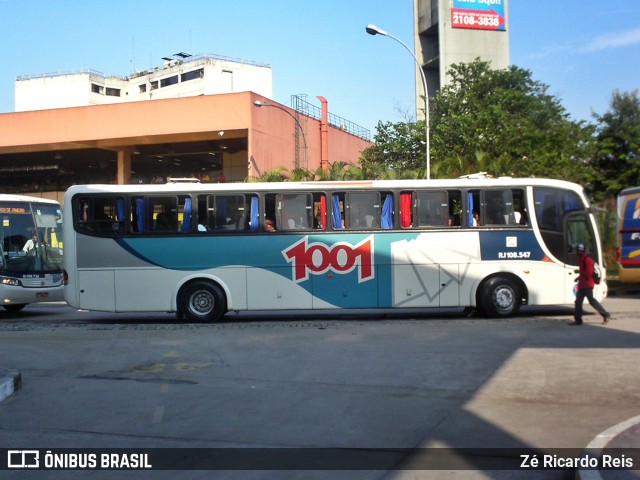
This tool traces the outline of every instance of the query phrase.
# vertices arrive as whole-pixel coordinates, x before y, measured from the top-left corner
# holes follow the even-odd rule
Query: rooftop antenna
[[[131,59],[131,69],[132,73],[136,73],[135,64],[134,65],[135,55],[135,38],[133,35],[131,38],[131,39],[132,58]]]

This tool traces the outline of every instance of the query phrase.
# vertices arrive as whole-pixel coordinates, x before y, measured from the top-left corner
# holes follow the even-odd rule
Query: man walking
[[[576,272],[579,273],[575,303],[574,322],[568,324],[576,326],[582,325],[583,303],[585,296],[589,303],[603,318],[603,324],[607,324],[610,320],[611,316],[593,296],[593,291],[595,284],[593,277],[594,271],[594,263],[585,250],[584,244],[579,244],[577,249],[579,260],[579,270]]]

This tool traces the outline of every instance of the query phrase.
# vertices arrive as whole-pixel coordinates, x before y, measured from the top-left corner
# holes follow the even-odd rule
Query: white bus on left
[[[62,208],[57,201],[21,195],[12,195],[2,194],[0,198],[0,216],[2,220],[0,244],[0,303],[7,311],[16,312],[22,310],[28,303],[58,301],[64,301]]]

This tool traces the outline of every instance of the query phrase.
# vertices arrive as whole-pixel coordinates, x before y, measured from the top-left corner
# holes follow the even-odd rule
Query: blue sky
[[[0,0],[0,112],[14,112],[14,81],[16,76],[92,68],[106,74],[123,75],[162,64],[161,57],[180,52],[215,54],[267,63],[273,68],[273,99],[289,106],[291,94],[304,94],[314,104],[318,95],[328,98],[330,111],[373,131],[378,121],[403,121],[415,113],[414,61],[401,45],[389,38],[366,35],[365,26],[372,22],[413,47],[413,0],[322,0],[316,1],[284,0],[108,0]],[[534,79],[545,83],[575,120],[591,120],[591,112],[607,112],[613,90],[630,91],[640,88],[640,3],[636,0],[617,0],[610,2],[591,0],[509,0],[509,31],[511,64],[530,70]]]

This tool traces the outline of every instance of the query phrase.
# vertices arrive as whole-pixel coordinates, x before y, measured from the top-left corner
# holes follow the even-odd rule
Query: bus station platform
[[[640,449],[640,415],[629,419],[602,432],[593,439],[585,449],[585,451],[596,452],[609,449],[614,449],[618,451],[635,450]],[[580,480],[636,480],[640,479],[640,465],[634,465],[634,470],[626,470],[622,469],[610,470],[579,470],[575,476]]]
[[[635,460],[640,449],[640,412],[637,408],[637,404],[631,404],[625,401],[625,406],[629,405],[632,407],[625,409],[626,414],[611,414],[617,408],[613,403],[610,407],[606,402],[608,400],[601,397],[598,401],[597,406],[600,410],[590,408],[585,410],[585,416],[574,416],[574,421],[580,432],[587,432],[586,436],[581,434],[579,442],[571,447],[581,450],[583,456],[589,452],[593,454],[608,449],[614,449],[621,453],[629,449]],[[619,332],[610,327],[601,327],[598,317],[594,315],[592,319],[593,329],[588,325],[577,331],[563,326],[568,320],[561,318],[557,318],[558,326],[553,323],[557,319],[551,319],[547,328],[537,329],[540,333],[535,340],[524,346],[540,347],[540,358],[545,358],[546,352],[554,353],[553,348],[541,348],[558,346],[563,347],[577,334],[582,339],[587,348],[607,347],[613,350],[603,351],[602,355],[606,357],[608,362],[613,365],[614,360],[618,358],[617,350],[621,345],[627,347],[631,353],[638,348],[637,337],[630,336],[631,340],[622,341],[618,334]],[[640,480],[640,462],[633,465],[630,469],[604,470],[589,469],[570,471],[564,471],[562,478],[568,478],[567,474],[581,480]],[[0,366],[0,411],[7,407],[7,412],[12,409],[19,409],[20,398],[15,398],[3,405],[3,401],[21,389],[22,383],[22,375],[18,369]],[[615,316],[612,325],[616,325],[616,319],[620,322],[625,324],[625,328],[619,331],[627,335],[636,335],[640,329],[637,319],[637,298],[628,298],[623,308],[613,309],[620,317]],[[500,414],[508,416],[521,414],[509,404],[492,406],[487,403],[478,403],[478,407],[488,408],[491,415],[486,418],[497,418]],[[495,475],[477,470],[473,472],[462,472],[469,475],[465,478],[532,478],[524,475],[520,476],[522,472],[505,471],[503,476],[499,471]],[[580,375],[581,381],[576,391],[587,392],[591,381],[596,381],[595,377]],[[640,294],[640,290],[636,288],[632,293],[626,286],[625,289],[612,289],[611,296],[615,298],[633,293],[634,296]],[[381,478],[416,478],[411,471],[398,471]],[[637,369],[632,369],[633,375],[626,380],[633,388],[625,391],[637,392]],[[538,342],[542,335],[546,335],[555,332],[566,332],[568,336],[559,334],[547,342]],[[295,312],[289,312],[289,316],[283,316],[281,311],[270,315],[279,319],[298,319]],[[597,429],[590,427],[590,414],[598,415],[602,413]],[[547,436],[542,436],[543,442],[527,439],[524,444],[542,446],[549,443]],[[17,365],[13,362],[22,363],[17,358],[13,360],[9,349],[2,363]],[[508,388],[509,382],[497,383],[495,387],[497,393],[504,397],[505,392],[500,388]],[[496,440],[504,439],[504,430],[498,428],[488,435],[496,435]],[[564,370],[566,365],[565,361],[553,363],[554,367],[549,371],[551,372],[556,368]],[[516,378],[512,373],[518,371],[505,372],[504,380],[512,380]],[[359,318],[361,314],[368,319],[369,314],[362,313],[358,314],[350,313],[349,318]],[[27,386],[40,380],[37,378],[31,378],[31,373],[27,379]],[[458,319],[457,323],[479,323],[474,319],[468,320]],[[519,327],[520,322],[514,320],[512,328],[515,332]],[[530,380],[525,379],[516,385],[526,385],[528,381],[535,382],[535,377]],[[542,472],[533,472],[542,476],[538,478],[559,478],[546,476]],[[20,368],[24,368],[25,373],[31,367],[25,362]],[[31,387],[20,394],[27,398]],[[65,306],[61,317],[65,319],[68,315]],[[520,425],[516,422],[512,422],[509,428],[516,428]],[[576,363],[587,357],[585,352],[584,357],[578,355]],[[402,327],[407,332],[411,331],[408,324]],[[624,380],[625,376],[615,375],[617,379]],[[480,344],[477,349],[482,352],[484,344]],[[488,436],[489,443],[486,445],[491,445],[492,436]],[[567,430],[571,430],[571,424],[566,424]],[[262,326],[260,326],[259,336],[262,335]],[[468,427],[464,426],[460,428],[464,431]],[[623,390],[615,389],[616,394]],[[567,377],[558,376],[556,380]],[[243,328],[242,334],[247,335]],[[468,341],[476,342],[475,338]],[[26,355],[23,360],[28,361]],[[613,336],[607,339],[608,334]],[[526,359],[523,354],[523,363]],[[571,434],[566,436],[571,439]],[[394,312],[394,316],[400,314]],[[230,328],[228,332],[234,332]],[[463,347],[466,344],[458,344]],[[487,328],[492,327],[490,323]],[[270,316],[265,314],[265,318]],[[590,399],[586,399],[587,404]],[[111,320],[105,320],[107,323]]]
[[[622,451],[630,449],[640,449],[640,415],[612,427],[597,435],[585,448],[585,452],[597,452],[608,449],[618,449]],[[635,466],[635,470],[603,470],[585,469],[576,471],[576,480],[640,480],[640,466]],[[20,389],[22,383],[21,374],[17,369],[4,367],[0,367],[0,403]]]

